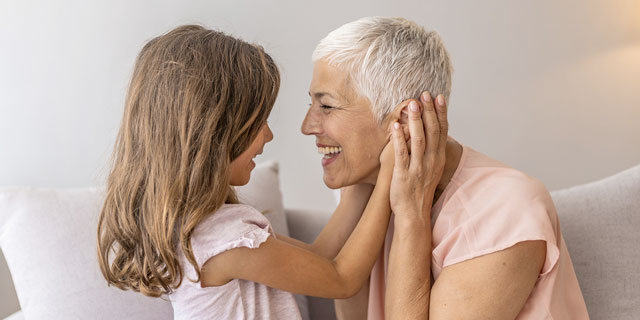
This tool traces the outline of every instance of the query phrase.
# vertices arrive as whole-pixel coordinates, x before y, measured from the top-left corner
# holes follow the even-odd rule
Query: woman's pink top
[[[516,319],[588,319],[587,309],[561,231],[556,210],[548,192],[541,182],[467,147],[463,147],[463,152],[459,165],[450,182],[432,209],[432,245],[433,249],[431,265],[433,279],[437,280],[442,270],[448,266],[508,248],[520,242],[530,240],[545,240],[547,247],[546,260],[534,288],[522,310]],[[384,319],[384,294],[389,252],[393,235],[393,224],[391,220],[387,233],[383,250],[371,273],[368,312],[368,320]]]
[[[301,319],[301,315],[293,295],[288,292],[269,287],[265,285],[247,280],[235,279],[222,286],[202,288],[200,282],[192,282],[196,277],[195,271],[182,252],[178,249],[184,274],[181,285],[169,296],[174,310],[174,319],[223,319],[227,320],[244,319]],[[240,247],[257,248],[266,241],[269,236],[275,236],[270,224],[266,217],[251,206],[239,204],[225,204],[216,212],[197,225],[191,237],[192,249],[197,263],[200,267],[212,257],[228,250]]]

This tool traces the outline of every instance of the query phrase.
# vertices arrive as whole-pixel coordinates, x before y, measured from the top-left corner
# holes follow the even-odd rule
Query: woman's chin
[[[325,173],[323,176],[323,180],[326,186],[331,189],[338,189],[346,186],[342,183],[337,182],[340,181],[335,177],[328,175],[325,171]]]

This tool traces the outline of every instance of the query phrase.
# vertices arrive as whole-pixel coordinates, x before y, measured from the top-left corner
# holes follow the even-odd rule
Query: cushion
[[[7,317],[13,313],[20,309],[18,299],[15,292],[15,288],[7,265],[4,256],[0,249],[0,297],[2,297],[0,300],[0,319]],[[0,212],[0,216],[4,213]]]
[[[252,172],[250,182],[244,186],[236,187],[237,194],[240,202],[251,205],[264,214],[270,221],[274,230],[278,233],[289,236],[289,230],[287,224],[279,181],[279,167],[277,162],[271,161],[256,164],[256,168]]]
[[[640,273],[638,269],[640,262],[640,251],[637,246],[640,241],[640,177],[640,165],[599,181],[551,193],[560,218],[562,231],[583,293],[590,317],[594,319],[637,319],[640,312]]]
[[[18,311],[3,319],[6,320],[24,320],[24,315],[22,311]]]
[[[295,209],[287,208],[286,212],[289,229],[292,237],[299,240],[309,243],[313,242],[328,222],[333,212],[331,211],[321,211],[306,209]],[[311,319],[335,320],[336,316],[333,299],[329,299],[310,296],[307,298],[309,315]]]
[[[102,191],[96,188],[74,189],[52,189],[17,187],[0,189],[0,244],[10,270],[24,316],[28,319],[91,319],[97,316],[107,319],[174,319],[171,304],[166,300],[146,297],[140,294],[107,286],[97,264],[96,238],[97,234],[97,220],[102,202]],[[256,165],[249,185],[239,188],[240,199],[264,212],[278,233],[289,234],[278,181],[278,165],[274,161]],[[304,319],[308,319],[307,302],[303,295],[297,298]]]
[[[11,273],[21,307],[26,319],[90,319],[99,315],[105,318],[140,319],[173,319],[171,304],[165,300],[149,298],[137,293],[120,290],[114,287],[108,287],[100,272],[97,262],[96,238],[97,220],[102,199],[101,192],[94,188],[84,189],[57,189],[11,188],[0,191],[0,244]]]
[[[279,167],[277,162],[267,161],[256,165],[256,167],[252,172],[250,182],[244,186],[236,187],[238,197],[240,202],[251,205],[263,213],[270,221],[275,232],[287,236],[291,236],[288,227],[279,181]],[[309,320],[308,302],[307,297],[303,295],[295,294],[294,296],[299,307],[303,320]]]

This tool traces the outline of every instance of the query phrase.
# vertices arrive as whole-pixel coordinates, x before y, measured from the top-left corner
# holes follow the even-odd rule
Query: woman
[[[371,273],[370,284],[352,298],[336,301],[336,311],[340,319],[424,318],[439,319],[587,319],[588,315],[575,273],[559,227],[558,217],[548,192],[540,182],[449,138],[444,147],[446,162],[441,176],[436,175],[426,178],[439,179],[435,190],[406,190],[414,195],[413,207],[423,207],[421,214],[392,217],[382,253]],[[384,123],[397,120],[406,121],[404,114],[394,114],[391,109],[398,101],[417,96],[426,88],[442,106],[450,94],[452,68],[448,54],[438,35],[404,19],[372,17],[348,23],[333,31],[319,43],[313,54],[314,70],[310,90],[312,102],[302,125],[302,133],[316,136],[319,147],[331,146],[336,151],[323,158],[324,183],[332,189],[342,188],[342,199],[338,208],[363,205],[378,174],[377,156],[384,146]],[[328,225],[341,224],[347,231],[356,224],[359,217],[334,214]],[[422,103],[433,103],[428,96]]]

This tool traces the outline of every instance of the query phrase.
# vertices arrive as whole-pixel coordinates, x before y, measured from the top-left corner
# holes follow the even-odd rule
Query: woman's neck
[[[451,180],[457,169],[459,165],[463,150],[462,145],[455,140],[449,137],[447,143],[445,150],[446,157],[444,170],[440,180],[436,188],[433,202],[436,202]]]
[[[463,148],[462,145],[455,140],[449,137],[445,149],[445,153],[446,161],[442,176],[436,188],[434,199],[434,203],[442,192],[446,187],[453,176],[459,164],[461,157]],[[376,184],[377,179],[380,167],[370,174],[364,179],[357,183],[364,183],[372,185]]]

